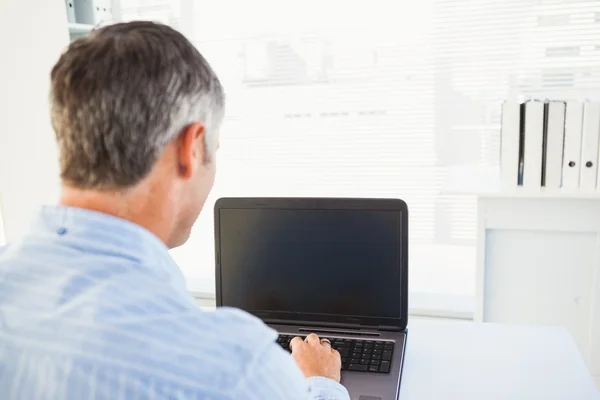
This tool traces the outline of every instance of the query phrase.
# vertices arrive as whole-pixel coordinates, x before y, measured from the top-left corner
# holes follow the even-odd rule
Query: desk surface
[[[600,400],[600,396],[573,340],[567,331],[559,328],[529,327],[413,319],[409,319],[407,350],[399,400],[433,400],[437,399],[452,400],[500,400],[551,400],[555,399]]]

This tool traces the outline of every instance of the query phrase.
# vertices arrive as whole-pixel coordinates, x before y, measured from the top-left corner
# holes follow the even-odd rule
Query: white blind
[[[191,38],[221,78],[227,94],[227,115],[222,129],[217,181],[211,200],[196,225],[189,243],[173,252],[194,291],[214,291],[212,207],[215,198],[223,196],[327,196],[398,197],[407,201],[410,211],[410,289],[420,297],[450,295],[474,301],[476,202],[474,192],[498,185],[500,105],[504,99],[528,97],[569,99],[600,98],[600,0],[372,0],[368,2],[297,0],[142,1],[122,0],[125,17],[171,21]],[[152,14],[160,8],[164,14]]]

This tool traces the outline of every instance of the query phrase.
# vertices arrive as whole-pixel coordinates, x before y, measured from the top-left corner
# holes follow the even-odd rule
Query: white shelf
[[[94,25],[86,24],[73,23],[69,23],[68,25],[69,33],[72,35],[79,36],[86,35],[96,27]]]
[[[494,192],[485,192],[475,193],[478,197],[485,198],[525,199],[561,199],[570,200],[568,199],[577,200],[600,200],[600,191],[594,191],[596,192],[588,191],[582,192],[566,191],[552,190],[548,191],[544,190],[537,191],[525,190],[514,190],[516,191]]]
[[[538,191],[522,189],[520,190],[515,189],[506,191],[490,190],[489,191],[483,190],[442,190],[441,194],[445,195],[464,196],[470,196],[489,199],[538,199],[542,200],[547,199],[580,200],[600,200],[600,190],[596,191],[583,191],[579,192],[575,191],[547,190],[542,189]]]

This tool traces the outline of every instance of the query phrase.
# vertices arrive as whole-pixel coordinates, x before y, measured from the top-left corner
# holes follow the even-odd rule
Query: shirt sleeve
[[[235,398],[251,400],[278,399],[295,400],[350,400],[347,390],[340,384],[330,379],[322,377],[313,377],[306,380],[289,354],[273,343],[269,345],[252,366],[248,373],[237,389]]]

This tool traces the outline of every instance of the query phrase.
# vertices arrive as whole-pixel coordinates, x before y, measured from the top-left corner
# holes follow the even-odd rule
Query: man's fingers
[[[300,343],[305,342],[312,345],[317,345],[321,344],[331,346],[331,344],[326,342],[322,343],[321,340],[318,335],[312,333],[308,335],[304,341],[299,337],[294,337],[290,342],[290,349],[294,350],[294,346],[296,346]]]
[[[294,337],[290,342],[290,348],[293,352],[294,348],[294,346],[298,345],[299,343],[303,343],[303,340],[299,337]]]
[[[320,344],[320,340],[318,336],[316,334],[312,333],[307,336],[305,341],[310,344],[315,345]]]
[[[341,363],[341,357],[340,353],[336,350],[332,348],[331,350],[332,352]]]

